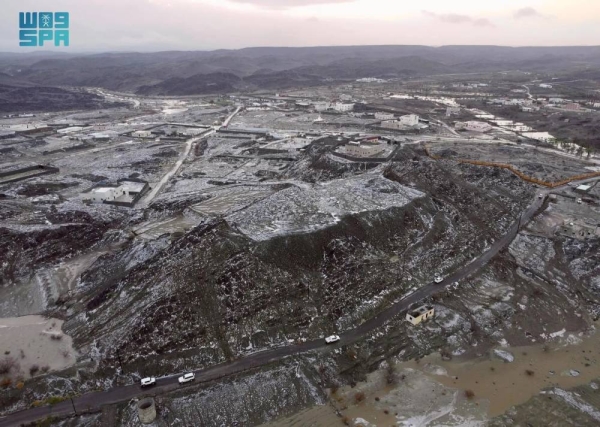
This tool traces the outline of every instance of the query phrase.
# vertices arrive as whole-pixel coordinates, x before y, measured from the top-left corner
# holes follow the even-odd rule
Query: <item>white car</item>
[[[331,344],[336,342],[340,340],[340,337],[337,335],[332,335],[325,338],[326,345],[327,344]]]
[[[443,280],[443,279],[440,275],[436,275],[434,278],[434,282],[437,284],[441,283]]]
[[[195,378],[195,374],[193,373],[187,373],[177,379],[180,384],[183,384],[194,380]]]
[[[146,387],[151,386],[156,384],[156,378],[152,377],[148,377],[141,379],[141,387]]]
[[[538,197],[540,198],[538,199],[543,199],[544,198],[544,194],[542,193],[540,193]]]
[[[577,198],[576,201],[578,204],[582,204],[582,202],[583,202],[581,198]]]

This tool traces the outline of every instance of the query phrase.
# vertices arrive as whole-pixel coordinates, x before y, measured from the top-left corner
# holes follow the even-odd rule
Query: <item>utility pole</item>
[[[74,402],[72,397],[70,397],[70,400],[72,404],[73,410],[73,411],[75,414],[76,416],[77,414],[77,412],[75,407]]]
[[[122,362],[120,357],[120,353],[118,348],[117,347],[116,352],[117,357],[120,367],[121,371],[124,373],[125,373]]]

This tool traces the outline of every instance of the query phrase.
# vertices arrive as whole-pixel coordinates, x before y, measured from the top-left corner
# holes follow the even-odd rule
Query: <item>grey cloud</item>
[[[353,0],[228,0],[236,3],[240,3],[251,4],[262,8],[275,9],[287,9],[291,8],[304,6],[324,4],[343,3],[350,3],[355,1]]]
[[[448,14],[439,14],[432,12],[424,10],[423,13],[427,16],[438,20],[445,23],[456,24],[470,24],[475,26],[486,27],[492,27],[494,26],[492,22],[485,18],[474,18],[470,16],[450,13]]]
[[[526,7],[520,9],[515,12],[513,16],[518,19],[521,18],[532,18],[530,17],[536,18],[543,17],[543,15],[538,12],[538,11],[531,7]]]

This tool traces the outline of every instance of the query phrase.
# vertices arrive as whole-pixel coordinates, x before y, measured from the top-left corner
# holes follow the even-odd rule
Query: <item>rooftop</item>
[[[101,187],[99,188],[95,188],[91,190],[92,192],[97,193],[107,193],[113,190],[115,188],[107,187]]]
[[[420,316],[421,315],[433,309],[433,307],[425,305],[422,306],[412,310],[411,312],[411,316],[414,317]]]

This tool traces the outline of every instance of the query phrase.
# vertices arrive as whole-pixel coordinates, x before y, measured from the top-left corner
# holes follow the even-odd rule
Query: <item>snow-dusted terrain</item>
[[[253,239],[259,241],[282,235],[312,232],[336,224],[342,216],[405,206],[416,198],[425,197],[424,193],[376,175],[367,174],[350,178],[334,180],[300,188],[295,186],[282,190],[271,196],[260,201],[244,211],[229,216],[227,220]]]

